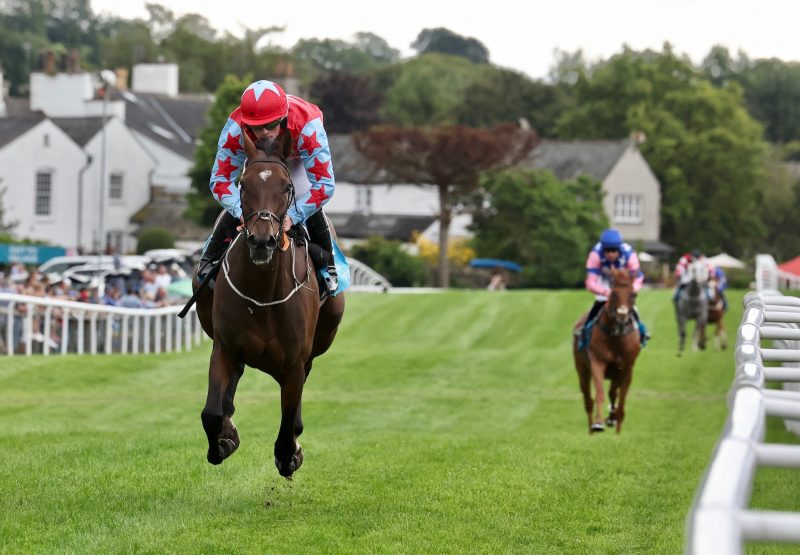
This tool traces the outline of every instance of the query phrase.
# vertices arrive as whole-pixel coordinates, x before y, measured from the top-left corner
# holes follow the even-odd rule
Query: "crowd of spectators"
[[[156,308],[185,302],[185,296],[169,294],[169,286],[173,281],[187,278],[186,272],[177,264],[160,264],[126,275],[121,273],[105,277],[102,295],[96,282],[88,278],[86,282],[66,276],[42,273],[34,268],[27,269],[21,264],[15,263],[0,269],[0,292],[21,294],[25,295],[132,308]]]

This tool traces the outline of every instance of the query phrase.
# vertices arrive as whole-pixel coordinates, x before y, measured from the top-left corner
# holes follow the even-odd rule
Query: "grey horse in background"
[[[692,350],[704,350],[706,345],[705,334],[705,327],[707,323],[709,303],[707,289],[710,278],[708,267],[704,261],[693,261],[687,268],[683,281],[684,285],[681,289],[675,302],[675,308],[679,334],[679,346],[678,357],[683,353],[686,336],[686,325],[689,320],[695,320],[695,327],[692,344]]]

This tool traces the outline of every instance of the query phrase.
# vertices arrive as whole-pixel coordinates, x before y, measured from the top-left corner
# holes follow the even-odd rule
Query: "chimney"
[[[51,49],[46,49],[43,55],[43,65],[44,73],[51,76],[55,75],[57,71],[56,68],[56,59],[54,51]]]
[[[115,88],[120,91],[128,90],[128,83],[129,69],[122,67],[115,69],[116,77],[116,81]]]
[[[179,69],[177,64],[171,63],[159,63],[155,64],[137,64],[133,66],[132,87],[132,92],[161,94],[174,97],[178,95],[178,73]]]

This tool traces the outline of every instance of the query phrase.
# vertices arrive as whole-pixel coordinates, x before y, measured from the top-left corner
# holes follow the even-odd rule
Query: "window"
[[[356,191],[356,211],[367,213],[371,212],[372,204],[372,188],[368,186],[357,186]]]
[[[123,253],[125,252],[124,248],[125,232],[121,231],[113,230],[106,233],[107,240],[106,244],[108,249],[113,249],[113,252],[119,253]]]
[[[630,194],[615,194],[614,211],[614,223],[642,223],[642,211],[643,199],[642,195]]]
[[[121,173],[113,173],[110,175],[109,190],[109,199],[123,199],[123,191],[124,175]]]
[[[44,134],[43,139],[43,146],[45,147],[49,147],[50,145],[50,139],[49,134]]]
[[[51,215],[52,193],[52,172],[47,171],[37,172],[36,177],[35,204],[35,216],[47,216]]]

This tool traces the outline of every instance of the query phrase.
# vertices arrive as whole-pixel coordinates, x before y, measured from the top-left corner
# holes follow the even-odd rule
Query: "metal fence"
[[[765,290],[748,294],[745,299],[745,311],[737,333],[735,358],[736,372],[728,400],[730,409],[723,433],[696,496],[688,518],[686,552],[694,555],[743,553],[745,542],[777,542],[800,543],[800,513],[749,509],[749,503],[755,471],[760,467],[775,467],[800,468],[800,445],[764,443],[767,417],[784,418],[788,428],[799,434],[800,405],[800,298],[786,296],[765,287],[777,286],[781,278],[774,263],[764,259],[757,270],[756,283]],[[766,389],[767,382],[783,382],[783,389]],[[771,348],[763,348],[760,340],[772,340]],[[764,366],[766,362],[783,363],[779,366]]]
[[[45,355],[75,353],[79,354],[144,353],[177,352],[190,349],[204,338],[194,307],[184,320],[176,317],[182,306],[145,309],[124,308],[5,293],[0,293],[0,353],[7,356],[40,354]]]

